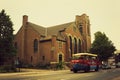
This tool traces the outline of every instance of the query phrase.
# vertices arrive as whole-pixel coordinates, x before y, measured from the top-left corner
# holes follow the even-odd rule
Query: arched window
[[[34,41],[34,53],[38,52],[38,40],[36,38]]]
[[[62,62],[62,54],[59,54],[59,62]]]
[[[77,52],[77,40],[78,39],[74,38],[74,54],[78,53]]]
[[[83,26],[81,25],[79,25],[79,30],[82,35],[83,33]]]
[[[83,39],[82,41],[82,52],[86,52],[85,49],[85,43]]]
[[[81,43],[80,38],[78,44],[79,53],[81,53]]]
[[[70,45],[71,57],[72,55],[72,40],[71,36],[69,36],[70,40]]]

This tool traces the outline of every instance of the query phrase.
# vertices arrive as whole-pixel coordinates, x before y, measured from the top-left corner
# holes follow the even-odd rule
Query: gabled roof
[[[31,27],[37,32],[42,35],[46,36],[47,34],[47,36],[50,35],[48,36],[55,35],[56,35],[60,37],[59,32],[59,31],[64,30],[72,24],[75,22],[71,22],[63,24],[50,27],[46,28],[35,24],[30,22],[29,21],[27,25]]]
[[[57,25],[52,27],[48,27],[47,30],[47,34],[50,35],[57,35],[59,31],[66,29],[68,27],[73,23],[75,22],[68,22],[70,23],[60,24],[62,25]]]
[[[46,32],[46,28],[35,24],[34,23],[28,22],[28,26],[32,27],[35,31],[42,35],[45,35]]]
[[[47,28],[47,33],[48,37],[50,35],[56,35],[58,40],[66,41],[65,40],[65,36],[61,34],[61,31],[63,31],[67,28],[72,24],[75,22],[71,22],[63,24],[50,27]]]

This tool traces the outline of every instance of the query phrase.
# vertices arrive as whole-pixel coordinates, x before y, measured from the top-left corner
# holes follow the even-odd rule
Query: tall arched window
[[[81,53],[81,42],[79,38],[78,47],[79,53]]]
[[[82,41],[82,52],[86,52],[85,49],[85,43],[83,39]]]
[[[36,38],[34,41],[34,53],[38,52],[38,40]]]
[[[70,40],[70,45],[71,57],[72,55],[72,38],[73,37],[69,36]]]
[[[77,40],[78,39],[74,38],[74,54],[78,53],[77,52]]]

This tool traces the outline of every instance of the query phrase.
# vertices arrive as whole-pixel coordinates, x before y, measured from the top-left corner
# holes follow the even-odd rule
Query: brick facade
[[[46,28],[32,23],[30,22],[28,22],[28,16],[26,15],[23,16],[23,22],[22,26],[15,36],[15,40],[14,40],[16,45],[17,51],[18,52],[17,57],[18,59],[26,64],[30,64],[35,65],[40,64],[42,65],[49,64],[52,62],[58,62],[60,61],[69,62],[69,60],[72,56],[72,54],[83,52],[88,52],[90,47],[91,47],[91,41],[90,28],[90,24],[89,17],[85,14],[84,14],[80,16],[77,15],[75,21],[73,22],[68,23],[59,25]]]

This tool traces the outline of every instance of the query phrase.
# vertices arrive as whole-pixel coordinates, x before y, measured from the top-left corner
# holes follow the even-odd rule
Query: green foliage
[[[16,55],[16,50],[13,44],[14,35],[13,34],[13,30],[14,32],[12,25],[13,27],[13,24],[11,20],[7,14],[6,16],[5,10],[2,10],[0,13],[0,62],[4,62],[2,63],[0,63],[1,66],[5,61],[6,60],[9,58],[10,58]]]
[[[110,39],[104,34],[106,33],[102,33],[98,31],[98,32],[95,33],[95,40],[94,40],[91,48],[90,51],[92,53],[98,54],[98,56],[101,61],[105,61],[106,60],[110,57],[111,57],[113,52],[116,50],[114,45],[113,45],[112,41],[108,40]]]
[[[50,69],[50,64],[46,64],[42,65],[40,63],[35,66],[35,67],[39,69]]]
[[[64,67],[65,63],[61,61],[62,62],[57,63],[56,65],[56,69],[58,69],[62,70]]]
[[[0,72],[16,72],[17,71],[15,67],[16,66],[10,65],[2,65],[4,66],[0,66]]]

